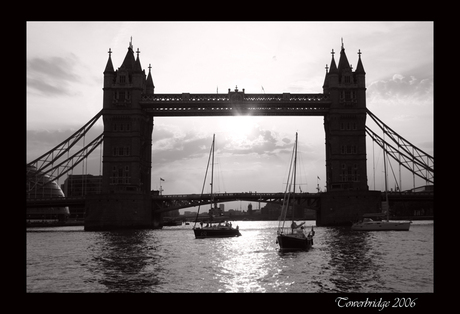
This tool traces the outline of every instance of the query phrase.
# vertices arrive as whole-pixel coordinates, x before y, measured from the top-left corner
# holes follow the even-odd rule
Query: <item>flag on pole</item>
[[[265,94],[265,91],[262,85],[261,87],[262,89]]]
[[[317,176],[317,179],[320,180],[320,178],[321,177]]]
[[[160,181],[166,181],[164,179],[160,177]]]

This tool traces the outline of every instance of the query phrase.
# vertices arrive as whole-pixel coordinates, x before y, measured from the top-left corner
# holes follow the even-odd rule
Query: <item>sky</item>
[[[433,75],[434,35],[432,22],[28,22],[26,35],[27,93],[26,103],[27,161],[31,161],[63,141],[102,109],[103,75],[110,47],[115,70],[121,65],[132,37],[133,50],[139,48],[141,65],[147,74],[150,63],[156,93],[225,93],[238,87],[248,93],[322,93],[326,65],[330,65],[332,49],[339,53],[342,39],[349,62],[356,68],[359,48],[366,75],[367,108],[403,137],[429,154],[434,155]],[[158,189],[161,183],[165,194],[199,193],[202,187],[212,135],[216,133],[215,191],[220,192],[279,192],[284,190],[295,132],[299,132],[299,180],[303,192],[316,192],[317,183],[322,190],[325,185],[325,137],[322,117],[250,117],[154,118],[152,158],[152,189]],[[383,190],[383,156],[381,151],[367,139],[369,189]],[[97,149],[88,160],[89,173],[100,174],[100,153]],[[413,188],[413,175],[402,169],[402,189]],[[87,142],[102,132],[103,126],[101,118],[89,133]],[[379,130],[368,117],[367,125],[379,134]],[[416,186],[425,185],[424,181],[416,177]]]

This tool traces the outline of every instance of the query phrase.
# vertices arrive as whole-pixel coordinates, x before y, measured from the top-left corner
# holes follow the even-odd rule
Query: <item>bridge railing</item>
[[[282,196],[285,194],[282,192],[269,193],[249,192],[236,192],[234,193],[213,193],[213,198],[228,197],[258,197],[256,196],[265,197],[278,196]],[[170,194],[168,195],[152,195],[152,199],[178,199],[185,198],[189,199],[201,198],[205,199],[206,198],[210,198],[212,194]],[[317,194],[315,193],[296,193],[296,195],[305,194]]]

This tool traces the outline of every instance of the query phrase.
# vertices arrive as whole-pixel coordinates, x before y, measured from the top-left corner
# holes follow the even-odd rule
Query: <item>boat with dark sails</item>
[[[282,209],[278,224],[276,244],[279,244],[281,251],[307,251],[313,246],[313,237],[315,233],[312,226],[310,231],[307,235],[304,226],[305,222],[298,224],[294,221],[295,207],[295,197],[296,175],[297,152],[298,136],[296,132],[296,138],[291,159],[285,193],[284,194]],[[288,209],[292,204],[292,221],[289,227],[285,226]]]
[[[201,204],[198,208],[193,228],[194,234],[197,239],[206,238],[212,238],[235,237],[241,236],[241,233],[239,231],[239,227],[234,228],[231,222],[227,221],[225,217],[221,216],[216,216],[215,213],[220,213],[214,200],[213,189],[214,161],[215,141],[215,134],[214,134],[207,165],[205,176],[201,193],[201,197],[203,195],[210,163],[211,163],[211,184],[210,182],[211,191],[210,195],[211,199],[211,207],[209,211],[209,219],[199,221],[199,226],[197,227],[198,220]]]

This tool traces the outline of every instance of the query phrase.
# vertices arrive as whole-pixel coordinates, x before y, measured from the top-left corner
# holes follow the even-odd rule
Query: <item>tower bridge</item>
[[[399,159],[402,154],[403,160],[398,161],[415,174],[434,184],[434,158],[412,145],[371,114],[366,107],[366,92],[365,73],[359,50],[357,64],[353,71],[342,43],[338,65],[335,60],[333,49],[330,64],[326,71],[321,93],[299,94],[286,92],[277,94],[247,94],[244,89],[240,90],[236,87],[223,94],[193,94],[189,93],[167,94],[156,94],[150,65],[147,73],[142,69],[138,49],[135,58],[131,42],[122,64],[116,71],[113,65],[110,51],[104,72],[103,95],[103,107],[96,117],[103,116],[104,130],[98,140],[63,162],[57,162],[58,157],[65,156],[78,138],[83,136],[96,119],[54,149],[28,164],[28,169],[35,166],[36,176],[46,170],[51,178],[63,175],[75,166],[103,141],[102,162],[102,180],[100,193],[86,196],[84,200],[85,208],[85,230],[101,230],[125,228],[154,228],[160,225],[162,212],[183,206],[207,202],[192,195],[180,196],[151,196],[152,136],[155,117],[237,116],[242,115],[279,116],[323,116],[325,135],[326,193],[298,196],[318,205],[316,225],[337,225],[348,223],[351,217],[356,217],[367,212],[380,211],[381,191],[369,191],[367,173],[366,134],[371,136],[392,158]],[[280,194],[260,195],[248,195],[243,192],[235,195],[220,195],[222,201],[238,199],[274,201],[279,200]],[[366,119],[369,115],[380,127],[397,145],[391,145],[374,134],[366,125]],[[41,180],[37,177],[28,181],[28,187],[39,185]],[[28,206],[39,205],[40,200],[27,200]]]

